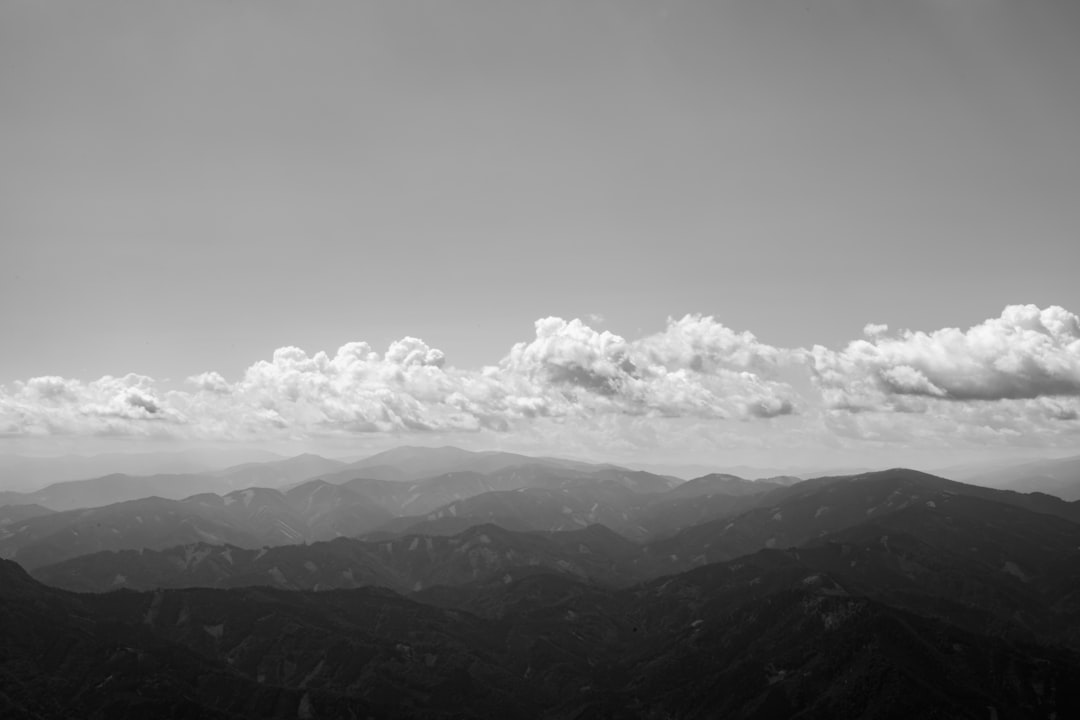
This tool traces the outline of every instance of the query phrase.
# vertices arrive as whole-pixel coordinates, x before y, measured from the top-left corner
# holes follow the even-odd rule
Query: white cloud
[[[392,344],[384,355],[374,352],[367,343],[355,342],[342,346],[332,358],[322,351],[310,356],[297,347],[278,348],[271,361],[260,361],[248,368],[243,377],[231,386],[225,410],[239,413],[242,426],[254,429],[265,422],[276,427],[285,426],[299,433],[356,432],[374,432],[478,429],[478,421],[445,401],[461,388],[459,378],[443,370],[444,355],[416,338],[405,338]]]
[[[395,342],[381,355],[364,342],[346,343],[332,356],[322,351],[311,355],[296,347],[280,347],[269,360],[258,361],[233,383],[212,370],[187,378],[190,391],[158,392],[152,378],[133,375],[120,379],[106,377],[88,384],[56,377],[35,378],[17,385],[14,393],[0,394],[0,412],[10,426],[27,433],[100,432],[147,434],[146,424],[168,421],[176,433],[204,437],[288,433],[294,436],[367,432],[508,430],[534,418],[579,418],[604,415],[721,418],[761,418],[792,413],[794,405],[788,386],[772,377],[772,369],[781,351],[758,342],[750,333],[735,333],[709,317],[689,316],[670,322],[663,332],[632,342],[610,332],[599,332],[579,321],[548,318],[537,321],[533,340],[516,344],[499,364],[473,371],[447,368],[444,353],[411,336]]]
[[[888,330],[888,325],[886,324],[867,323],[864,327],[863,330],[864,335],[871,337],[879,336],[885,334]]]
[[[605,411],[636,415],[724,417],[770,417],[794,411],[791,388],[773,377],[780,350],[760,343],[751,333],[736,333],[710,318],[689,315],[679,320],[670,320],[665,331],[632,342],[610,332],[598,332],[578,321],[549,318],[537,321],[534,341],[516,344],[499,367],[501,374],[535,399],[551,413],[572,414],[584,411]]]
[[[231,388],[223,376],[216,372],[211,372],[202,373],[188,378],[188,383],[195,386],[199,391],[221,394],[226,394],[230,392]]]
[[[498,362],[480,369],[454,368],[442,352],[411,336],[394,342],[382,354],[363,342],[349,342],[331,354],[284,346],[231,380],[212,370],[188,378],[184,388],[166,391],[151,378],[134,374],[87,381],[43,375],[0,389],[0,436],[115,435],[214,439],[306,440],[372,434],[441,433],[490,433],[489,437],[548,438],[549,443],[616,448],[674,444],[666,434],[692,429],[694,446],[824,447],[832,443],[913,444],[935,447],[951,444],[1068,444],[1080,436],[1080,321],[1059,307],[1009,306],[998,316],[968,329],[889,332],[884,325],[867,324],[863,337],[842,348],[783,349],[761,342],[750,332],[737,332],[706,316],[690,315],[669,321],[662,331],[632,340],[576,320],[546,318],[536,321],[533,337],[517,344]]]
[[[119,378],[108,376],[87,383],[53,376],[36,377],[16,384],[13,392],[0,392],[0,421],[7,429],[6,434],[54,435],[77,434],[103,435],[122,434],[158,435],[169,431],[164,427],[186,423],[184,416],[160,397],[151,378],[134,373]]]
[[[953,327],[930,332],[905,331],[893,336],[884,335],[883,326],[870,326],[869,339],[856,340],[839,352],[816,345],[809,353],[812,369],[828,406],[858,410],[879,409],[901,409],[905,398],[921,397],[955,401],[991,401],[1080,396],[1080,318],[1058,306],[1041,309],[1032,305],[1007,306],[1000,317],[989,319],[965,331]]]

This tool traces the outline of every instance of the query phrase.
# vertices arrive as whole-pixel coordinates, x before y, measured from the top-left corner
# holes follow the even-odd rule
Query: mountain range
[[[248,488],[223,494],[203,493],[177,500],[152,496],[93,508],[44,513],[13,513],[10,521],[0,526],[0,556],[34,568],[92,552],[107,550],[165,549],[171,545],[200,542],[225,543],[254,548],[366,535],[389,537],[404,534],[452,535],[486,521],[513,530],[566,531],[601,523],[635,541],[673,532],[688,522],[722,517],[750,505],[753,492],[762,493],[780,486],[768,483],[714,484],[677,485],[671,478],[599,465],[593,472],[534,463],[505,467],[487,474],[470,471],[449,472],[416,482],[356,478],[337,485],[317,479],[287,489]]]
[[[275,462],[275,487],[248,487],[179,498],[145,497],[89,508],[58,510],[38,504],[0,506],[0,556],[0,598],[0,713],[6,718],[112,717],[641,718],[1066,718],[1080,713],[1080,504],[1050,495],[987,487],[902,468],[804,480],[783,477],[753,481],[719,472],[688,480],[617,467],[495,453],[406,448],[347,465],[310,457]],[[217,472],[254,479],[258,465]]]
[[[284,459],[279,455],[263,450],[240,448],[208,448],[177,451],[133,453],[108,453],[89,456],[81,455],[68,455],[45,457],[0,454],[0,488],[6,491],[31,492],[51,484],[117,474],[144,476],[155,475],[197,474],[214,471],[241,463],[264,463]]]
[[[1017,463],[995,468],[981,468],[975,471],[959,473],[957,479],[976,484],[997,488],[1010,489],[1025,493],[1036,492],[1051,494],[1069,501],[1080,500],[1080,455],[1063,458]]]

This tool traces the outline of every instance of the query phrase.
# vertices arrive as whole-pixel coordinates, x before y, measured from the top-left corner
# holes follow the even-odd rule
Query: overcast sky
[[[728,463],[898,463],[906,458],[1080,451],[1080,4],[1074,0],[703,0],[282,2],[4,1],[0,2],[0,452],[96,451],[224,441],[330,452],[441,442],[601,458]]]

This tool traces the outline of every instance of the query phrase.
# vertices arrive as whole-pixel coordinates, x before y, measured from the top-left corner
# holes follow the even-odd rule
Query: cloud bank
[[[868,323],[863,336],[841,348],[779,348],[760,341],[753,333],[734,331],[710,316],[691,315],[669,320],[664,330],[635,340],[595,329],[578,319],[546,318],[536,321],[532,338],[515,344],[497,363],[477,369],[454,368],[441,351],[412,336],[396,341],[380,354],[365,342],[349,342],[331,354],[284,346],[231,380],[212,370],[189,377],[183,389],[164,390],[153,378],[132,374],[87,381],[50,376],[36,377],[0,389],[0,435],[11,437],[56,436],[139,436],[208,439],[297,439],[377,434],[487,432],[501,434],[557,429],[556,436],[591,431],[606,444],[664,442],[662,428],[693,434],[695,443],[761,442],[761,433],[786,434],[778,443],[794,441],[942,442],[945,437],[978,443],[1075,441],[1080,428],[1080,317],[1062,308],[1015,305],[971,328],[890,332],[886,325]]]
[[[922,398],[960,401],[1030,400],[1047,397],[1080,397],[1080,318],[1058,306],[1041,309],[1033,305],[1009,306],[999,316],[963,331],[952,327],[927,333],[906,331],[890,337],[885,326],[867,325],[865,339],[853,341],[839,353],[817,345],[810,352],[814,375],[829,407],[863,410],[902,406],[904,398]]]

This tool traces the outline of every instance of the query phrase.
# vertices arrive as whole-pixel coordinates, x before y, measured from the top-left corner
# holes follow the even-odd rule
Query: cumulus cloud
[[[216,372],[211,372],[202,373],[188,378],[188,384],[195,386],[199,391],[219,394],[226,394],[230,392],[231,388],[223,376]]]
[[[44,376],[16,383],[13,392],[0,392],[0,420],[4,420],[11,434],[133,434],[156,435],[164,432],[162,425],[181,425],[187,420],[160,397],[151,378],[134,373],[120,377],[106,376],[88,383],[54,376]]]
[[[693,428],[700,442],[745,442],[768,433],[788,433],[768,440],[777,448],[796,436],[800,442],[944,443],[1063,442],[1080,434],[1080,320],[1060,307],[1009,306],[998,316],[968,329],[892,332],[884,325],[867,324],[862,337],[837,350],[822,347],[787,349],[766,344],[749,332],[735,331],[709,316],[691,315],[669,320],[661,331],[633,340],[575,319],[545,318],[536,321],[531,337],[512,346],[503,358],[480,369],[454,368],[440,350],[407,336],[379,353],[366,342],[348,342],[331,354],[284,346],[231,379],[212,371],[190,376],[181,388],[167,389],[150,377],[135,374],[84,381],[53,376],[36,377],[0,390],[0,435],[88,435],[169,436],[203,439],[304,439],[374,433],[496,433],[506,437],[543,433],[564,443],[584,432],[606,447],[655,442],[671,430]]]
[[[1032,305],[1007,306],[998,318],[992,318],[964,331],[953,327],[930,332],[907,331],[888,336],[883,326],[867,326],[868,339],[856,340],[839,352],[817,345],[808,353],[815,379],[829,406],[854,410],[881,409],[904,409],[905,398],[920,397],[958,402],[969,401],[1027,400],[1045,397],[1080,396],[1080,318],[1057,305],[1042,309]]]
[[[720,418],[771,417],[795,411],[791,388],[773,377],[780,350],[759,342],[751,333],[735,333],[710,317],[689,315],[679,320],[669,320],[666,331],[631,342],[609,331],[599,332],[578,321],[551,317],[535,322],[535,339],[515,345],[498,369],[520,393],[527,395],[549,414],[604,410],[628,414],[653,414],[666,417],[693,416]]]
[[[735,333],[710,317],[690,316],[670,321],[663,332],[633,341],[607,331],[601,333],[576,319],[547,318],[536,321],[533,339],[515,345],[499,363],[475,371],[447,367],[444,353],[411,336],[396,341],[381,355],[364,342],[346,343],[332,355],[320,351],[312,355],[297,347],[280,347],[269,360],[257,361],[233,382],[212,370],[187,378],[187,390],[159,393],[153,380],[144,376],[106,377],[88,384],[57,377],[39,377],[17,385],[15,391],[0,395],[0,417],[30,433],[77,432],[81,421],[91,431],[146,433],[146,423],[169,421],[180,434],[229,437],[286,432],[301,437],[320,433],[506,431],[537,418],[582,418],[606,415],[719,418],[767,418],[793,413],[796,406],[789,387],[772,375],[780,351],[759,342],[751,333]]]
[[[344,345],[332,356],[320,351],[311,356],[299,348],[287,347],[276,350],[271,360],[257,362],[230,388],[228,405],[233,408],[239,407],[244,424],[253,427],[268,421],[275,425],[284,424],[301,432],[388,432],[398,430],[470,430],[479,428],[478,420],[445,401],[460,388],[460,379],[443,370],[444,354],[415,338],[405,338],[392,344],[384,355],[374,352],[366,342],[355,342]]]

